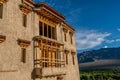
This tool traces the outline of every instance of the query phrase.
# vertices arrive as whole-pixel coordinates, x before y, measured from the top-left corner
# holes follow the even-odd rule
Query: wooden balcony
[[[64,75],[66,74],[66,70],[65,67],[61,68],[56,68],[58,67],[48,68],[50,67],[46,68],[43,68],[42,71],[42,76],[45,77],[53,76]]]
[[[50,60],[47,58],[42,58],[44,59],[34,60],[34,63],[35,65],[38,64],[43,68],[50,67],[60,67],[58,68],[62,67],[65,67],[65,61],[61,61],[60,59],[56,59],[52,60],[54,59]]]
[[[36,69],[37,71],[36,72],[37,76],[40,76],[40,78],[42,74],[42,77],[47,77],[61,75],[65,75],[66,73],[65,65],[65,61],[57,60],[59,59],[51,60],[50,60],[46,58],[38,60],[36,60],[34,61],[36,66],[37,65],[39,64],[41,66],[40,69]],[[43,72],[40,72],[41,71]]]

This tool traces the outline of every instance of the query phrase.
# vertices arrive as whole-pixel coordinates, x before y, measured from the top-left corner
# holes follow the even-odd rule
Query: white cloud
[[[116,42],[120,42],[120,39],[116,39]]]
[[[117,39],[113,40],[105,40],[106,43],[109,43],[120,42],[120,39]]]
[[[105,40],[106,43],[111,43],[115,42],[115,40]]]
[[[120,32],[120,28],[116,29]]]
[[[101,33],[96,31],[90,30],[81,30],[75,33],[77,34],[75,35],[76,37],[77,49],[80,50],[91,48],[95,47],[99,45],[104,41],[106,37],[112,35],[109,33]]]
[[[104,48],[108,48],[108,46],[104,46]]]

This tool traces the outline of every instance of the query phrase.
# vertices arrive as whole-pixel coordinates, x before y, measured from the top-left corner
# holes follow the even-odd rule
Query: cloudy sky
[[[76,29],[75,37],[76,39],[77,47],[77,51],[79,52],[87,50],[97,49],[102,48],[116,47],[120,47],[120,0],[33,0],[38,3],[43,2],[45,2],[51,6],[59,12],[66,16],[66,21]]]

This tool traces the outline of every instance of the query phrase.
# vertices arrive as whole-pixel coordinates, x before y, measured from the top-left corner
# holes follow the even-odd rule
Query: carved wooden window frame
[[[66,43],[67,39],[67,34],[68,30],[65,28],[63,28],[64,36],[64,40]]]
[[[39,21],[39,34],[40,36],[44,36],[48,38],[56,40],[57,38],[57,33],[56,35],[57,31],[56,33],[56,27],[54,27],[42,21]]]
[[[31,42],[27,40],[19,39],[18,40],[18,44],[21,48],[21,62],[26,63],[26,49],[30,44]]]
[[[6,40],[6,36],[0,35],[0,43],[4,42]]]
[[[66,63],[67,65],[69,61],[68,60],[68,56],[69,50],[65,49],[66,59]]]
[[[73,32],[69,32],[70,38],[70,43],[73,44]]]
[[[21,62],[26,63],[26,48],[21,48]]]
[[[27,27],[27,14],[24,14],[23,12],[22,17],[22,25],[25,27]]]
[[[76,52],[73,51],[71,52],[72,56],[73,65],[75,65],[75,56]]]
[[[24,3],[24,1],[22,0],[21,3],[23,3],[19,5],[20,9],[22,13],[22,25],[25,27],[27,27],[27,18],[28,12],[29,14],[32,10],[32,7]]]
[[[3,7],[4,3],[8,2],[8,0],[0,0],[0,7],[2,4],[2,10],[0,12],[1,12],[0,17],[1,20],[3,17],[3,9],[4,5]]]
[[[1,11],[0,15],[0,19],[4,18],[3,17],[3,13],[4,5],[3,7],[4,3],[8,2],[8,0],[0,0],[0,6],[1,8],[0,13]]]

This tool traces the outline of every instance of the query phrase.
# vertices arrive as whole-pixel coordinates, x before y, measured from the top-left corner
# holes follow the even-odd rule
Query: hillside
[[[82,69],[100,69],[113,68],[119,68],[120,66],[120,60],[115,60],[111,59],[113,60],[100,60],[92,62],[84,63],[80,63],[79,65],[81,70]]]
[[[114,59],[112,60],[120,59],[120,47],[116,48],[102,48],[98,50],[94,50],[88,51],[82,53],[78,53],[77,57],[78,55],[78,62],[81,63],[92,62],[100,60],[110,60]]]

